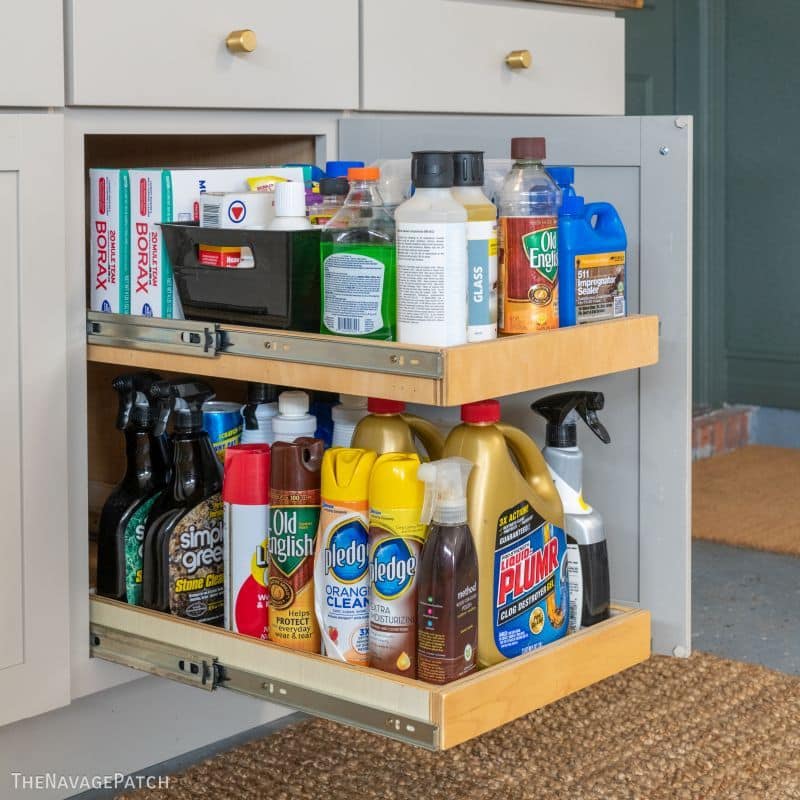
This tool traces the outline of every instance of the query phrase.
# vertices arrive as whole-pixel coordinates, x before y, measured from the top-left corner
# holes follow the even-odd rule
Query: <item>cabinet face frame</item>
[[[0,534],[3,556],[0,566],[0,629],[4,640],[0,649],[0,725],[48,711],[69,703],[69,609],[66,601],[69,592],[67,518],[67,419],[63,244],[63,115],[45,113],[37,114],[0,114],[0,234],[3,240],[2,280],[5,306],[2,325],[2,390],[3,429],[0,435],[0,503],[4,522]]]

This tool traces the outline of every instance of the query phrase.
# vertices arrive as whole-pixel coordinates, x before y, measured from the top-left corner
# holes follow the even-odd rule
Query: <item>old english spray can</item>
[[[315,561],[315,607],[321,631],[324,654],[336,660],[366,666],[368,662],[369,615],[368,524],[368,492],[370,475],[377,456],[374,451],[357,448],[332,448],[325,453],[322,465],[321,492],[322,504]]]
[[[417,474],[421,458],[415,453],[387,453],[378,458],[372,471],[369,489],[369,559],[370,581],[369,614],[369,666],[413,678],[417,678],[417,582],[421,552],[426,533],[426,525],[421,520],[425,489]]]
[[[224,512],[225,629],[264,640],[268,639],[269,627],[268,554],[270,450],[266,444],[250,444],[227,448],[222,494]]]
[[[270,640],[285,647],[316,653],[320,653],[320,634],[314,607],[314,555],[320,511],[320,475],[324,446],[321,439],[301,436],[292,442],[279,441],[272,445],[270,487],[269,584],[270,600]]]

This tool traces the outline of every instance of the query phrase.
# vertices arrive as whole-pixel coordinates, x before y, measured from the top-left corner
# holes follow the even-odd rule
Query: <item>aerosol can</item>
[[[607,544],[601,515],[584,500],[582,492],[583,464],[583,453],[577,445],[577,420],[579,416],[603,443],[609,444],[611,438],[596,413],[604,407],[604,396],[601,392],[573,391],[548,396],[533,403],[530,407],[546,419],[546,446],[543,453],[563,504],[567,539],[570,604],[570,632],[596,624],[609,616],[610,590]]]

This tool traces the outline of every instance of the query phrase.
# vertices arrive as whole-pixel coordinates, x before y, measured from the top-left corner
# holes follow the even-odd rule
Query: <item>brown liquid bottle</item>
[[[301,437],[291,442],[278,441],[273,444],[271,454],[269,555],[270,624],[269,637],[271,641],[293,649],[320,653],[320,633],[314,606],[314,556],[320,511],[320,480],[324,444],[319,438]]]
[[[466,488],[472,464],[465,459],[456,457],[419,465],[417,477],[426,484],[426,495],[422,515],[424,523],[432,519],[422,552],[418,580],[417,648],[417,676],[421,680],[437,684],[445,684],[465,676],[475,670],[478,632],[478,558],[467,518]]]

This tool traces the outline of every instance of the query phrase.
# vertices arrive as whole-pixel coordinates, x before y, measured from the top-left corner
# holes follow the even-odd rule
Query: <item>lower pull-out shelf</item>
[[[441,687],[365,668],[343,664],[315,654],[302,653],[197,623],[94,596],[90,597],[92,655],[209,690],[224,687],[435,750],[448,749],[647,659],[650,653],[650,614],[640,609],[616,608],[610,619],[546,647]]]

